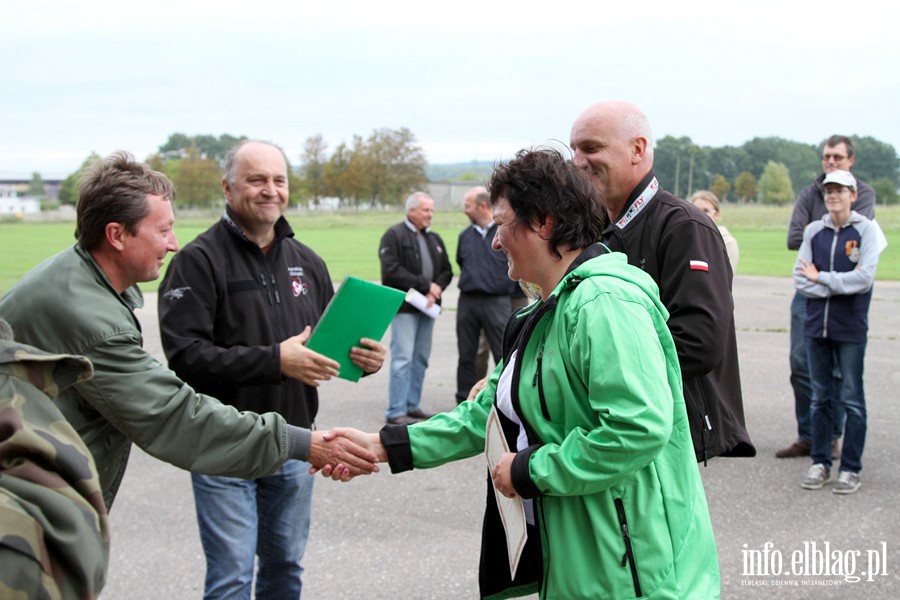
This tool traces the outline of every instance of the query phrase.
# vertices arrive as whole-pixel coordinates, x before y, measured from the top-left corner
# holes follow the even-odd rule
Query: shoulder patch
[[[184,297],[186,291],[191,289],[189,286],[187,287],[174,288],[164,293],[164,298],[171,300],[178,300]]]
[[[709,266],[706,261],[696,260],[690,260],[690,270],[695,271],[704,271],[709,272]]]

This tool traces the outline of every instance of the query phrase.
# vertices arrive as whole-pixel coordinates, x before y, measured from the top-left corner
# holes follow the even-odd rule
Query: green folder
[[[349,275],[343,282],[327,307],[307,342],[307,347],[336,361],[340,364],[338,377],[355,382],[362,376],[363,372],[350,358],[350,348],[359,345],[359,340],[364,337],[380,341],[405,297],[405,292],[363,280]]]

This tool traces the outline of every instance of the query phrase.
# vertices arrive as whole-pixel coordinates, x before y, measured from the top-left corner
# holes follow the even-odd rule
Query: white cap
[[[835,170],[825,176],[822,184],[823,186],[829,183],[835,183],[849,188],[856,193],[857,189],[857,183],[855,178],[849,171],[843,170]]]

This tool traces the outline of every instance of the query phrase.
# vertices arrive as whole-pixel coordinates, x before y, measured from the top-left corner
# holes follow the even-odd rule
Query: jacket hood
[[[844,227],[858,223],[867,219],[855,211],[851,210],[850,216],[844,223],[841,227]],[[821,219],[827,228],[834,229],[835,227],[831,217],[830,213],[826,212]]]
[[[550,296],[555,297],[564,291],[571,291],[586,278],[593,277],[610,277],[635,286],[639,287],[653,303],[659,312],[667,319],[669,313],[660,299],[658,286],[647,273],[629,264],[626,255],[621,252],[609,252],[603,244],[595,244],[584,252],[597,252],[593,249],[598,246],[607,251],[583,261],[563,277]],[[578,263],[581,255],[574,262]]]

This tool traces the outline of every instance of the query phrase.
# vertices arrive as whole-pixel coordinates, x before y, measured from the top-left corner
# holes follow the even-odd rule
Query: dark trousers
[[[483,330],[496,363],[500,361],[502,350],[502,336],[507,321],[511,313],[510,296],[480,296],[461,292],[458,303],[456,327],[458,350],[457,383],[456,402],[462,402],[466,399],[472,387],[479,379],[476,372],[476,357],[478,352],[479,336]]]

